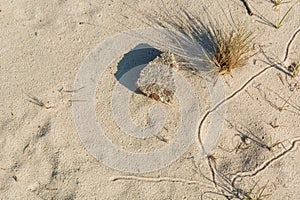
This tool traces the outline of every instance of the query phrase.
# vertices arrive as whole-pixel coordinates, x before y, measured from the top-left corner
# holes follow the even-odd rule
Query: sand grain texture
[[[283,23],[282,27],[277,30],[257,16],[250,17],[241,1],[226,1],[226,6],[218,1],[203,0],[198,3],[189,0],[175,1],[151,1],[131,0],[126,3],[119,1],[92,0],[86,1],[72,1],[56,0],[47,2],[31,0],[21,1],[1,1],[0,2],[0,84],[0,199],[152,199],[226,199],[226,196],[234,196],[237,191],[250,191],[257,181],[254,191],[258,194],[262,186],[266,186],[265,194],[270,194],[267,199],[300,199],[300,173],[300,150],[300,102],[300,76],[293,78],[286,74],[286,67],[299,58],[300,36],[300,13],[295,11],[300,10],[299,1],[293,0],[288,4],[280,5],[280,16],[293,4],[296,4]],[[81,64],[91,51],[107,38],[122,31],[149,26],[140,18],[145,13],[137,11],[144,10],[153,15],[164,15],[162,8],[175,15],[179,5],[185,5],[190,12],[201,14],[202,5],[206,5],[210,14],[222,23],[227,21],[230,9],[234,18],[244,20],[257,34],[254,47],[259,52],[259,45],[266,55],[260,53],[251,58],[246,66],[232,70],[231,74],[220,77],[217,81],[224,81],[227,99],[219,106],[227,105],[226,122],[212,157],[199,159],[198,152],[199,146],[195,132],[195,143],[189,147],[188,151],[168,167],[157,171],[140,174],[123,173],[107,167],[99,162],[86,151],[78,136],[72,113],[72,94],[77,88],[73,88],[74,81]],[[176,99],[172,110],[165,105],[167,119],[165,129],[159,135],[148,140],[136,139],[125,135],[116,125],[111,114],[109,101],[113,87],[116,82],[117,63],[122,59],[117,57],[115,62],[108,68],[97,90],[98,98],[96,106],[97,118],[104,127],[113,143],[133,152],[146,152],[161,148],[175,137],[180,117],[180,110]],[[199,121],[211,107],[208,93],[202,80],[183,71],[177,73],[182,73],[189,82],[199,100],[200,108],[200,116],[194,116]],[[136,123],[147,124],[147,110],[156,102],[137,93],[133,93],[130,106],[132,117]],[[249,2],[254,12],[274,23],[277,19],[279,13],[272,8],[272,2],[259,0]],[[41,107],[28,101],[28,93],[44,103],[46,107]],[[205,134],[207,124],[212,123],[214,119],[208,118],[201,128],[201,135]],[[279,144],[270,149],[270,141]],[[224,7],[223,12],[220,5]]]

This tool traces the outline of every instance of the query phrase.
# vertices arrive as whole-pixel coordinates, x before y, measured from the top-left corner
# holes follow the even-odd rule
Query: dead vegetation
[[[218,68],[220,74],[230,73],[231,69],[242,66],[246,64],[249,58],[249,54],[251,51],[251,42],[253,38],[253,33],[244,27],[240,26],[235,30],[226,31],[220,30],[214,30],[214,38],[215,42],[214,51],[212,55],[212,59],[215,64]]]

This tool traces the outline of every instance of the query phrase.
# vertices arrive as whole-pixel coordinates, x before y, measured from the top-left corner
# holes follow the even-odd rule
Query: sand
[[[209,199],[244,198],[247,192],[254,200],[261,192],[265,199],[300,199],[300,173],[299,169],[300,117],[300,76],[292,77],[287,67],[300,59],[300,27],[299,1],[295,0],[275,8],[270,1],[249,1],[255,16],[249,16],[241,1],[195,1],[186,0],[174,1],[142,1],[136,0],[124,1],[76,1],[56,0],[48,2],[27,0],[23,1],[0,1],[0,39],[1,43],[0,64],[1,93],[0,98],[0,199],[164,199]],[[178,71],[178,86],[180,90],[173,105],[159,103],[135,91],[133,78],[137,73],[130,74],[128,81],[120,77],[128,72],[125,67],[144,64],[158,55],[158,50],[137,48],[138,43],[149,43],[149,37],[143,38],[143,34],[132,34],[131,30],[149,28],[147,16],[163,16],[166,10],[173,16],[183,4],[193,15],[206,16],[202,6],[207,6],[207,12],[222,24],[227,22],[231,12],[233,18],[243,22],[258,35],[253,42],[253,51],[257,52],[245,66],[232,70],[231,74],[220,76],[215,86],[221,90],[209,90],[212,86],[203,79],[186,71]],[[278,30],[271,25],[294,4],[295,5]],[[98,55],[106,51],[111,53],[105,55],[115,59],[110,63]],[[89,73],[82,83],[79,75],[83,71]],[[117,35],[131,39],[117,40]],[[198,132],[203,144],[199,143]],[[106,48],[100,48],[104,43]]]

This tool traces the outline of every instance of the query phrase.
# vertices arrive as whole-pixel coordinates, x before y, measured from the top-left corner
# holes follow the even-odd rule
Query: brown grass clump
[[[178,10],[175,16],[169,13],[164,6],[165,13],[161,16],[147,16],[147,20],[161,28],[172,31],[162,32],[165,38],[172,38],[173,43],[166,45],[165,40],[154,42],[159,46],[165,45],[162,49],[163,52],[168,51],[179,57],[183,60],[180,64],[179,68],[187,70],[195,74],[202,74],[202,72],[212,72],[213,75],[217,71],[221,74],[230,73],[232,69],[245,65],[250,57],[251,45],[254,36],[253,32],[248,30],[247,26],[243,26],[240,21],[234,19],[230,12],[230,18],[225,14],[227,21],[223,22],[212,16],[204,7],[202,11],[203,15],[195,15],[183,7]]]
[[[206,15],[207,16],[201,17],[194,15],[186,10],[181,10],[179,18],[167,20],[167,27],[177,30],[188,37],[181,39],[179,36],[180,44],[185,44],[178,47],[181,51],[173,52],[184,58],[193,65],[192,71],[200,71],[208,69],[214,71],[216,65],[219,74],[223,74],[230,73],[232,69],[245,65],[251,56],[250,53],[252,49],[252,42],[254,38],[254,32],[250,31],[247,27],[241,24],[240,22],[236,23],[233,19],[227,23],[223,24],[215,18],[211,17],[209,13],[205,11]],[[202,49],[206,52],[204,57]],[[209,67],[206,66],[209,62]],[[172,49],[170,49],[171,53]]]
[[[212,53],[211,58],[213,62],[218,68],[220,74],[224,74],[229,73],[233,69],[242,66],[246,64],[249,58],[249,53],[251,50],[251,42],[253,38],[253,32],[246,30],[245,27],[240,26],[235,29],[230,31],[218,30],[213,30],[214,38],[214,50]]]

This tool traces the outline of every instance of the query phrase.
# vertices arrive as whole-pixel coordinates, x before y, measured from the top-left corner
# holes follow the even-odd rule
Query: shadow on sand
[[[154,60],[157,56],[159,56],[162,52],[156,49],[149,45],[145,44],[139,44],[132,50],[123,56],[123,57],[118,64],[117,69],[118,69],[116,73],[114,74],[117,80],[124,86],[130,90],[133,88],[141,71],[149,62]],[[122,78],[126,73],[134,69],[135,67],[134,73],[130,73],[128,78]]]

